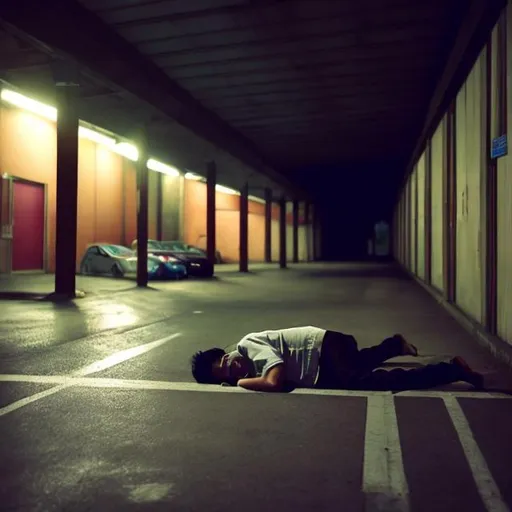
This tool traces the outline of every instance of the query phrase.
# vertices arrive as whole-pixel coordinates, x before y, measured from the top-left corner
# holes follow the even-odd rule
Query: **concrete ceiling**
[[[387,161],[406,157],[419,133],[425,112],[468,2],[459,0],[431,0],[425,3],[406,0],[278,0],[272,1],[236,0],[157,1],[153,0],[80,0],[85,7],[95,12],[106,23],[166,72],[168,76],[246,137],[254,142],[277,168],[288,171],[303,166],[354,162],[364,158]]]
[[[2,51],[0,65],[2,76],[40,92],[52,82],[46,60],[70,56],[82,65],[86,77],[82,93],[83,108],[92,122],[126,132],[126,126],[145,120],[155,137],[155,150],[164,153],[171,148],[178,165],[201,166],[206,159],[222,157],[227,164],[219,166],[233,186],[241,169],[258,171],[255,184],[299,193],[292,183],[307,189],[310,174],[300,173],[300,169],[369,166],[377,162],[399,162],[401,174],[421,132],[429,104],[470,1],[464,0],[357,0],[78,0],[55,0],[49,3],[35,0],[1,0],[0,15],[8,31],[24,36],[14,49],[11,42]],[[23,39],[27,34],[37,51]]]

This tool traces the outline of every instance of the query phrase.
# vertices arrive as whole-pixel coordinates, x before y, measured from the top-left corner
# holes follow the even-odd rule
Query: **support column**
[[[310,214],[310,206],[309,201],[305,201],[304,208],[304,219],[305,227],[306,259],[307,262],[311,261],[310,246],[310,218],[309,220]]]
[[[298,255],[299,253],[299,241],[298,237],[299,217],[299,203],[296,199],[293,202],[293,257],[292,259],[293,263],[298,263],[299,259]]]
[[[156,173],[157,177],[157,240],[162,240],[163,236],[163,180],[164,176],[161,172]]]
[[[207,243],[207,256],[209,261],[214,265],[216,260],[216,183],[216,163],[213,161],[207,163],[207,217],[206,221]]]
[[[317,209],[315,205],[312,205],[312,217],[311,221],[312,243],[312,253],[313,261],[316,261],[318,259],[317,236]]]
[[[78,174],[78,98],[79,94],[78,73],[76,69],[64,66],[63,68],[55,69],[56,93],[58,114],[57,125],[57,189],[56,224],[55,294],[69,298],[75,297],[76,289],[77,212]]]
[[[136,142],[139,153],[137,164],[137,235],[137,286],[142,287],[147,287],[148,281],[148,179],[148,170],[147,166],[148,154],[148,142],[145,127],[142,127],[137,137]]]
[[[239,234],[240,238],[239,251],[239,272],[248,272],[248,185],[247,183],[240,189],[240,227]]]
[[[265,191],[265,232],[264,245],[265,263],[271,263],[272,259],[272,246],[271,242],[272,238],[272,190],[268,188]]]
[[[280,199],[280,222],[279,229],[280,235],[279,240],[280,244],[279,257],[280,268],[287,268],[286,239],[286,200],[284,196]]]

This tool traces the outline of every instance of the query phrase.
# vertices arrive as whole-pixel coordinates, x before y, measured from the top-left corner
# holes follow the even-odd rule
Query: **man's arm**
[[[237,385],[248,390],[264,392],[280,392],[284,387],[284,364],[279,364],[270,369],[265,376],[252,378],[245,378],[238,381]]]

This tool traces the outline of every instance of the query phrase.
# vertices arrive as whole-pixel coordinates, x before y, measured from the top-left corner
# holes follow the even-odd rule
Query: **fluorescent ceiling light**
[[[147,163],[147,167],[152,170],[158,172],[172,176],[178,176],[181,174],[177,168],[170,166],[158,161],[153,159],[149,159]]]
[[[81,137],[103,145],[111,147],[116,145],[116,139],[108,136],[102,133],[88,128],[83,126],[79,126],[78,134],[80,138]]]
[[[228,187],[226,187],[222,185],[217,184],[216,187],[215,187],[218,192],[222,192],[228,194],[235,195],[239,195],[241,194],[237,191]]]
[[[204,179],[203,177],[197,174],[190,172],[186,172],[185,177],[186,179],[200,181]]]
[[[265,200],[259,197],[251,195],[249,195],[248,198],[249,200],[263,204],[267,203],[266,202]]]
[[[0,96],[3,101],[24,109],[41,116],[53,121],[57,121],[57,109],[54,107],[29,98],[17,92],[7,89],[2,89]]]
[[[137,148],[133,144],[126,142],[122,142],[113,146],[112,150],[118,154],[127,158],[133,161],[137,161],[139,156]]]

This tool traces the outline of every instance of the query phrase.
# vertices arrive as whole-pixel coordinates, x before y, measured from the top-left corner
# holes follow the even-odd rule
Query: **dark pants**
[[[323,341],[320,362],[319,377],[316,387],[327,389],[342,389],[384,391],[398,391],[429,388],[458,381],[464,377],[460,368],[452,363],[445,363],[431,364],[415,369],[376,370],[382,363],[391,358],[402,355],[402,345],[400,340],[396,338],[387,338],[380,344],[376,346],[359,350],[355,337],[332,331],[327,331]]]

